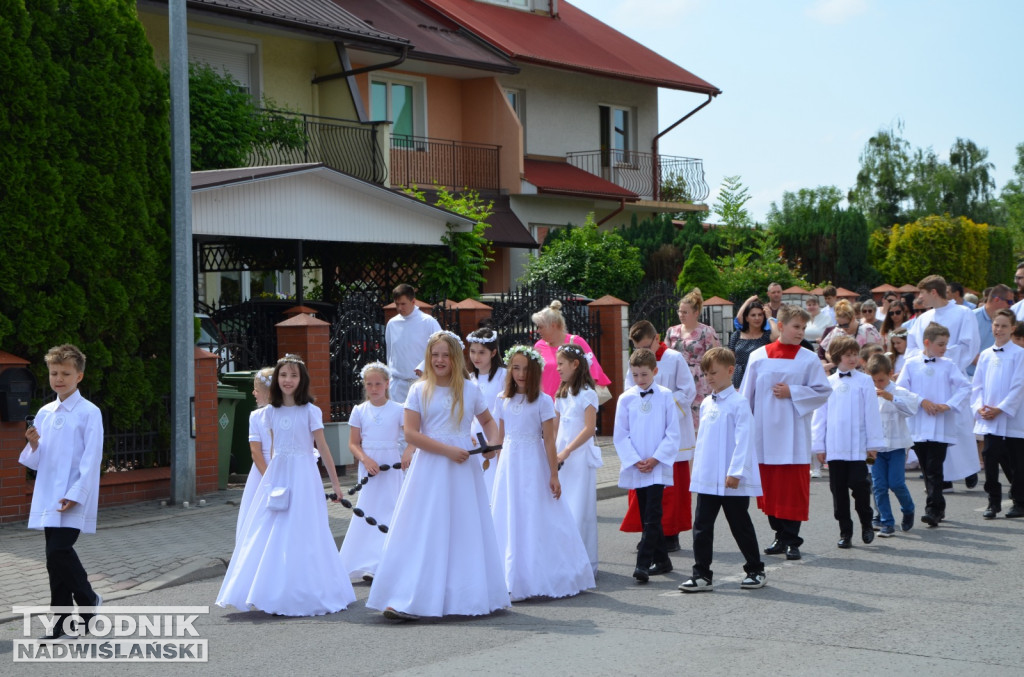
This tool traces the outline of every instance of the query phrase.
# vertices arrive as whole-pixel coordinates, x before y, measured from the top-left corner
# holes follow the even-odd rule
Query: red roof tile
[[[617,200],[623,199],[634,202],[640,199],[638,195],[600,177],[589,173],[565,162],[555,162],[530,159],[524,159],[524,172],[526,181],[534,185],[540,193],[593,197]]]
[[[665,88],[717,95],[721,90],[563,0],[558,2],[558,17],[532,13],[472,0],[420,0],[433,7],[481,38],[493,45],[513,59],[551,67],[646,83]]]

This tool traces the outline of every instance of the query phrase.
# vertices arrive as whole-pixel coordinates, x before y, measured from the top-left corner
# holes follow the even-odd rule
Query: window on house
[[[485,3],[508,6],[523,9],[532,9],[533,4],[532,0],[483,0]],[[546,2],[542,4],[546,4]]]
[[[259,47],[257,43],[226,39],[207,35],[189,34],[188,41],[189,60],[195,63],[205,63],[215,70],[229,74],[240,83],[242,89],[257,99],[260,95],[259,58]]]
[[[373,120],[388,120],[392,122],[392,147],[413,146],[413,136],[426,137],[425,96],[425,86],[422,80],[384,78],[372,78],[370,85],[370,115]]]
[[[633,116],[630,109],[611,106],[600,106],[600,142],[602,153],[602,163],[605,167],[632,161],[631,154],[635,149],[635,135],[633,129]]]
[[[523,111],[524,98],[522,90],[508,88],[504,90],[507,99],[512,108],[521,122],[524,120]]]

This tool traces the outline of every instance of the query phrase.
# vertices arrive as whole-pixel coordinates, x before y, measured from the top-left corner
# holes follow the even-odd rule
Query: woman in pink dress
[[[598,386],[608,386],[611,382],[596,359],[591,348],[583,338],[577,335],[568,334],[564,318],[561,312],[562,305],[560,301],[554,299],[549,306],[532,315],[532,320],[542,338],[535,343],[534,347],[542,356],[545,364],[542,379],[542,390],[552,398],[556,395],[561,380],[557,372],[556,352],[560,346],[570,343],[580,346],[587,356],[591,375]]]
[[[681,324],[670,327],[667,331],[665,339],[666,344],[683,355],[694,377],[696,394],[691,406],[694,429],[699,425],[700,405],[704,398],[711,392],[700,366],[701,359],[708,349],[722,345],[714,328],[699,321],[703,303],[703,298],[699,288],[694,288],[680,300],[677,313]]]

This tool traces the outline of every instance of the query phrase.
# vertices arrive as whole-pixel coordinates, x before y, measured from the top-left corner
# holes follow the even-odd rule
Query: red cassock
[[[797,521],[809,521],[809,478],[810,464],[769,465],[760,463],[759,468],[764,496],[757,497],[757,505],[765,514],[781,519]]]
[[[663,511],[662,524],[663,532],[668,536],[692,529],[692,504],[690,487],[690,466],[688,461],[681,461],[673,464],[673,486],[665,487],[663,495]],[[627,532],[643,532],[635,491],[630,489],[628,496],[628,509],[620,527],[620,531]]]

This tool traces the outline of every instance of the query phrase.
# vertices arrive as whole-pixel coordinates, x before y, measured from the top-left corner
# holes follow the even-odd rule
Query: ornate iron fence
[[[562,312],[569,333],[581,336],[591,347],[600,363],[600,326],[595,313],[591,313],[587,305],[592,300],[569,292],[554,286],[545,284],[521,285],[508,293],[489,296],[484,300],[492,306],[492,324],[499,334],[502,351],[516,344],[533,345],[540,337],[532,320],[532,315],[546,307],[555,299],[562,302]]]
[[[412,136],[391,136],[391,182],[393,186],[417,186],[430,187],[435,183],[448,189],[459,190],[466,188],[478,190],[496,190],[500,189],[499,168],[499,156],[500,146]]]
[[[366,123],[357,121],[274,110],[268,110],[272,125],[276,120],[291,121],[301,125],[301,144],[291,148],[278,145],[255,148],[249,162],[254,166],[300,163],[322,163],[329,167],[377,184],[384,184],[387,179],[387,167],[380,142],[381,134],[380,126],[388,123],[376,122]]]
[[[374,294],[357,292],[349,295],[339,304],[330,331],[330,404],[332,421],[348,421],[353,408],[364,400],[360,372],[364,365],[374,361],[386,361],[384,309]]]
[[[645,199],[661,199],[660,191],[665,182],[673,178],[682,180],[685,186],[685,195],[674,195],[672,199],[697,203],[704,201],[708,196],[710,191],[705,179],[702,160],[695,158],[659,155],[648,153],[610,149],[567,153],[567,162],[590,173],[601,177],[635,193]]]
[[[678,324],[677,311],[679,296],[671,282],[663,280],[655,280],[642,285],[637,295],[637,299],[629,308],[629,316],[630,326],[642,320],[647,320],[651,322],[659,333],[664,337],[669,327]]]

